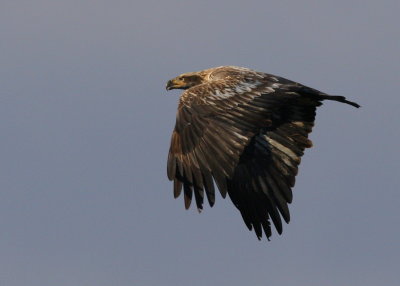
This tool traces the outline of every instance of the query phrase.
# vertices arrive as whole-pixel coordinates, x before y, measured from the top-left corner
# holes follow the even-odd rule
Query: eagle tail
[[[330,95],[322,94],[324,95],[320,95],[321,99],[326,100],[331,100],[340,102],[348,104],[353,106],[357,108],[361,107],[360,106],[360,105],[354,102],[350,101],[349,101],[343,96],[334,95]]]

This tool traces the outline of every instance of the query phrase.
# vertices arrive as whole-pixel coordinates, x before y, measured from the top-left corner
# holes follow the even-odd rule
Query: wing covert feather
[[[211,207],[215,202],[215,182],[223,197],[228,193],[234,205],[238,208],[247,227],[254,230],[258,238],[262,238],[262,231],[268,239],[272,234],[269,219],[273,222],[278,233],[282,232],[282,218],[287,224],[290,220],[289,205],[293,199],[292,189],[304,149],[313,146],[308,136],[312,129],[315,116],[315,108],[321,104],[319,99],[302,99],[300,94],[289,89],[275,89],[278,78],[272,81],[265,73],[265,81],[259,76],[254,79],[234,83],[227,81],[224,86],[219,82],[202,84],[188,89],[182,94],[178,108],[176,125],[172,135],[167,167],[168,178],[174,181],[174,196],[178,197],[183,186],[185,207],[189,208],[193,195],[199,212],[203,207],[204,193]]]

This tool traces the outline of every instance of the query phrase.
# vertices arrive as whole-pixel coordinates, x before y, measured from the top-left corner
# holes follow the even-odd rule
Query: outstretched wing
[[[205,193],[211,207],[215,201],[215,193],[213,181],[215,181],[223,197],[228,193],[250,230],[254,228],[259,239],[262,235],[262,228],[268,238],[271,234],[270,217],[278,232],[282,232],[281,215],[287,223],[290,218],[287,204],[292,200],[291,188],[294,184],[296,174],[304,148],[312,146],[307,137],[313,125],[316,106],[322,104],[316,95],[320,93],[284,79],[264,74],[257,74],[244,77],[240,80],[223,80],[202,84],[186,90],[181,97],[178,109],[176,125],[172,135],[170,151],[168,157],[168,178],[174,181],[174,196],[178,198],[183,187],[185,207],[189,208],[194,193],[197,209],[202,210]]]
[[[287,223],[291,220],[288,205],[292,200],[292,193],[291,188],[294,186],[299,164],[305,148],[312,147],[312,142],[306,138],[312,130],[316,106],[322,104],[315,100],[297,98],[289,101],[284,107],[279,108],[279,118],[274,119],[272,126],[263,128],[251,140],[242,153],[239,163],[236,167],[234,177],[228,181],[229,194],[232,200],[241,213],[244,220],[249,229],[254,229],[258,238],[261,238],[263,229],[267,237],[271,237],[271,227],[268,218],[272,220],[279,234],[283,233],[282,228],[281,216]]]

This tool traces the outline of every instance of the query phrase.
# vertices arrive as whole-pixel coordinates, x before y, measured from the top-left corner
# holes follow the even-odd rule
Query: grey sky
[[[2,0],[0,9],[0,285],[10,286],[151,285],[395,285],[399,280],[400,237],[399,194],[400,169],[398,111],[400,104],[398,86],[400,78],[399,1],[114,1],[16,1]],[[274,232],[271,242],[257,240],[255,235],[247,230],[238,212],[228,199],[224,201],[218,194],[215,208],[206,207],[201,216],[193,208],[185,212],[182,199],[173,200],[171,183],[166,179],[166,160],[179,92],[165,92],[165,82],[178,74],[226,64],[244,66],[286,77],[329,93],[343,95],[363,106],[358,110],[346,105],[330,102],[319,108],[316,126],[311,136],[315,146],[304,155],[294,192],[294,201],[290,207],[292,220],[280,237]]]

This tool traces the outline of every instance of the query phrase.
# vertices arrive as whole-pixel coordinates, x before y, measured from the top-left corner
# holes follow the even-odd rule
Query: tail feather
[[[360,105],[354,102],[346,100],[347,99],[343,96],[331,95],[327,95],[323,94],[325,95],[321,95],[321,98],[325,100],[331,100],[340,102],[348,104],[353,106],[357,108],[361,107],[360,106]]]

